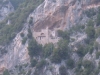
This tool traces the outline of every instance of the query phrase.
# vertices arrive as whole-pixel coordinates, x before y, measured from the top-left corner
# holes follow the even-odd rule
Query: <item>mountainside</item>
[[[82,1],[75,0],[77,1],[72,0],[72,1],[63,0],[61,1],[54,1],[50,0],[49,2],[48,0],[38,8],[31,15],[33,18],[34,25],[33,29],[32,29],[34,33],[33,32],[34,39],[35,37],[37,41],[42,42],[42,44],[44,44],[48,42],[52,42],[54,42],[52,43],[58,42],[56,41],[60,39],[55,37],[57,37],[56,35],[56,31],[60,29],[63,30],[67,29],[66,28],[68,29],[74,25],[81,24],[85,24],[88,19],[87,15],[89,15],[83,12],[87,12],[88,13],[89,9],[91,10],[92,8],[96,8],[100,6],[100,4],[98,0],[96,1],[97,0],[87,1],[89,0],[84,1],[80,0]],[[44,33],[42,32],[44,29],[45,31],[48,26],[48,28],[49,34],[45,33],[44,32],[45,37],[44,38],[40,40],[41,33]],[[49,37],[49,41],[48,41],[48,37]],[[91,14],[91,13],[89,14],[90,16]],[[51,38],[53,37],[54,39]]]
[[[100,75],[100,23],[100,1],[98,0],[44,0],[14,0],[0,0],[0,22],[0,70],[0,74],[7,75]]]

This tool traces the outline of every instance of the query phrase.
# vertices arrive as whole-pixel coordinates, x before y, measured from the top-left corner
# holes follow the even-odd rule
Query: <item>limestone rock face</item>
[[[21,36],[21,33],[24,33],[26,37],[27,33],[28,35],[27,28],[28,30],[28,26],[26,23],[25,26],[21,31],[22,32],[20,32],[16,35],[15,39],[13,39],[12,43],[4,48],[7,50],[7,53],[2,55],[0,55],[1,56],[0,59],[0,69],[1,69],[0,73],[1,73],[6,69],[12,69],[13,70],[15,66],[17,66],[21,64],[25,64],[29,63],[30,58],[29,57],[27,47],[28,47],[28,43],[26,40],[26,44],[22,44],[22,40],[23,40]]]
[[[7,18],[8,15],[9,14],[14,11],[14,8],[11,3],[7,0],[2,0],[0,3],[0,21],[4,20],[6,16]]]
[[[88,17],[84,14],[83,13],[84,11],[92,8],[96,8],[100,6],[100,1],[98,0],[45,0],[42,4],[37,7],[29,16],[28,18],[29,20],[32,16],[33,18],[33,24],[31,26],[32,33],[34,38],[35,38],[37,42],[43,45],[47,44],[45,43],[50,43],[50,42],[54,43],[54,44],[58,42],[59,38],[57,35],[57,30],[64,30],[68,29],[73,26],[79,23],[82,24],[86,23],[88,19]],[[28,42],[27,41],[25,45],[22,44],[22,36],[21,38],[20,33],[23,32],[27,37],[28,31],[28,24],[25,24],[24,27],[21,32],[19,32],[13,40],[12,43],[5,48],[8,52],[1,57],[0,58],[0,72],[3,72],[5,68],[12,69],[17,65],[23,64],[25,63],[29,63],[29,57],[27,48],[28,44]],[[14,9],[10,2],[9,2],[3,6],[0,3],[1,8],[0,9],[0,21],[4,19],[9,13],[13,12]],[[55,65],[51,63],[51,65],[47,66],[44,70],[45,74],[42,75],[59,75],[59,74],[58,70],[60,65]],[[78,39],[76,36],[76,42],[74,42],[75,44],[85,38],[86,38],[86,35],[82,35],[80,39],[80,36]],[[72,58],[76,58],[76,60],[78,60],[78,56],[74,54],[73,54]],[[49,66],[50,67],[52,66],[54,67],[52,71],[48,70]],[[74,71],[69,71],[69,73],[70,75],[74,75],[73,72]],[[88,57],[87,55],[86,58]]]
[[[98,0],[45,0],[44,3],[43,3],[29,16],[32,17],[33,17],[33,22],[34,22],[32,30],[33,30],[33,35],[34,37],[39,43],[44,44],[48,43],[49,42],[55,43],[60,39],[55,37],[57,37],[57,34],[54,35],[54,39],[53,40],[51,36],[53,36],[52,33],[57,33],[57,30],[60,30],[58,29],[63,30],[68,29],[74,25],[79,24],[77,23],[82,23],[82,24],[86,23],[86,22],[88,18],[87,19],[86,15],[83,14],[84,11],[91,8],[98,8],[96,7],[100,6],[100,1]],[[42,33],[46,36],[43,37],[41,35]],[[48,27],[48,31],[44,31],[47,29]],[[43,31],[45,32],[43,33],[42,31]],[[36,35],[37,34],[39,35]],[[52,42],[53,41],[55,42]]]

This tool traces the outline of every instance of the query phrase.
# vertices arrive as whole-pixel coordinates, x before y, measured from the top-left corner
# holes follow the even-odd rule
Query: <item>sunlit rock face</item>
[[[28,30],[28,25],[24,25],[26,26],[20,31],[22,32],[19,32],[13,40],[12,43],[5,47],[5,50],[7,50],[7,53],[3,54],[0,54],[0,73],[1,73],[6,69],[12,69],[13,70],[15,66],[22,64],[26,64],[29,63],[30,58],[29,57],[27,47],[28,47],[28,43],[27,41],[25,45],[22,44],[22,37],[19,35],[22,33],[24,33],[26,37],[27,33],[28,35],[27,28]]]
[[[14,11],[14,8],[11,3],[7,0],[1,0],[0,3],[0,21],[4,20],[6,16],[7,18],[8,15],[9,14]]]
[[[37,41],[38,42],[44,45],[45,44],[50,42],[55,43],[57,43],[59,39],[57,36],[57,34],[55,34],[54,38],[56,39],[52,39],[51,35],[52,36],[53,36],[52,33],[57,33],[57,30],[60,30],[58,29],[63,30],[68,29],[74,25],[76,25],[80,23],[82,24],[86,23],[87,19],[88,19],[86,15],[84,14],[83,14],[85,10],[93,8],[96,8],[100,6],[100,1],[98,0],[45,0],[44,3],[43,3],[32,13],[31,13],[30,17],[33,17],[33,22],[34,22],[32,30],[33,30],[33,35],[34,37]],[[43,38],[41,35],[43,33],[44,35],[44,36]],[[48,31],[47,29],[48,27]],[[42,38],[41,40],[41,36]],[[37,35],[38,34],[40,35]],[[44,31],[44,33],[43,32]]]
[[[81,24],[85,24],[87,22],[88,18],[83,12],[86,10],[93,8],[96,8],[100,6],[100,1],[98,0],[45,0],[42,4],[37,7],[29,16],[28,19],[30,19],[30,17],[33,17],[33,23],[30,28],[31,28],[33,36],[36,40],[39,43],[43,45],[44,45],[51,42],[52,43],[56,44],[59,40],[60,39],[57,35],[57,30],[66,30],[71,28],[71,27],[80,23]],[[22,30],[22,31],[17,34],[10,45],[6,46],[6,50],[8,50],[8,53],[7,53],[1,57],[0,58],[0,72],[3,72],[5,68],[6,69],[12,69],[17,65],[23,64],[25,63],[29,63],[29,58],[30,60],[28,53],[27,46],[28,48],[28,43],[27,41],[25,45],[22,44],[22,39],[20,35],[21,32],[23,32],[27,37],[28,31],[28,21],[27,23]],[[3,6],[0,4],[1,7],[0,10],[0,21],[4,19],[9,13],[13,12],[14,9],[10,2],[8,2],[4,5]],[[59,75],[59,74],[58,70],[60,65],[55,65],[51,63],[51,64],[44,69],[45,74],[40,74],[43,75]],[[85,38],[87,36],[82,34],[77,38],[77,35],[73,36],[77,39],[76,42],[72,43],[73,44],[78,42]],[[74,54],[73,53],[73,58],[76,58],[78,61],[78,56]],[[51,65],[53,68],[53,70],[51,71],[48,69]],[[70,71],[70,75],[74,75],[72,71]],[[85,57],[88,58],[88,56]]]

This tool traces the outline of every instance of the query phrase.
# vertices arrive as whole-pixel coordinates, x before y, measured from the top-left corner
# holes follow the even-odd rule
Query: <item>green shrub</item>
[[[73,69],[75,65],[74,61],[72,59],[68,59],[66,63],[66,64],[69,69]]]
[[[100,25],[100,14],[97,15],[96,24],[97,26]]]
[[[98,66],[99,64],[98,69],[100,69],[100,60],[98,64]]]
[[[89,44],[91,45],[87,44],[86,48],[87,52],[90,52],[88,53],[92,54],[94,49],[93,45]]]
[[[91,61],[87,60],[83,61],[83,64],[84,68],[93,68],[93,63]]]
[[[30,69],[26,75],[31,75],[31,71]]]
[[[92,54],[94,49],[93,46],[89,46],[89,53]]]
[[[85,29],[85,25],[79,25],[81,24],[73,26],[72,26],[68,32],[70,33],[68,34],[72,34],[77,32],[81,32]]]
[[[8,51],[5,49],[1,49],[0,47],[0,53],[3,54],[7,53]]]
[[[100,43],[96,42],[94,43],[94,47],[97,51],[98,50],[99,44]]]
[[[100,52],[96,52],[96,58],[98,59],[100,56]]]
[[[66,68],[64,66],[60,66],[59,71],[60,75],[67,75]]]
[[[52,54],[51,61],[54,63],[60,63],[61,61],[61,60],[65,59],[69,56],[68,53],[68,42],[65,40],[60,40],[58,43],[58,48],[54,49]]]
[[[87,26],[86,31],[87,36],[91,39],[91,38],[95,38],[95,28],[91,26]]]
[[[92,75],[98,75],[100,71],[100,69],[95,69],[94,74]]]
[[[64,39],[70,40],[69,39],[69,33],[66,31],[58,30],[57,33],[58,31],[58,36],[63,38]]]
[[[94,16],[95,14],[96,16],[96,13],[94,9],[88,9],[90,10],[86,10],[85,13],[87,16],[88,17],[90,18]]]
[[[87,48],[82,45],[79,45],[78,48],[78,50],[76,51],[79,56],[82,57],[86,55],[88,51]]]
[[[10,75],[9,71],[6,69],[3,73],[3,75]]]
[[[96,30],[96,35],[95,33],[96,37],[99,37],[100,35],[100,29],[99,26]]]
[[[23,66],[21,65],[18,66],[20,71],[22,71]]]
[[[32,33],[30,28],[29,27],[27,37],[30,39],[32,39]]]
[[[24,37],[24,33],[21,33],[20,36],[23,37]]]
[[[94,21],[90,19],[87,23],[87,26],[91,26],[94,27]]]
[[[68,56],[69,49],[68,46],[68,41],[66,40],[59,40],[58,45],[58,50],[59,54],[62,59],[66,59]]]
[[[88,60],[84,60],[86,61],[82,61],[84,62],[82,63],[84,67],[84,69],[83,74],[87,75],[91,75],[93,72],[91,71],[94,71],[94,66],[92,62]]]
[[[30,26],[32,23],[33,25],[33,18],[31,17],[29,21]]]
[[[94,66],[92,62],[88,60],[84,60],[82,63],[82,60],[79,64],[79,67],[76,68],[76,75],[97,75],[95,72]],[[82,67],[83,67],[83,68],[82,69]]]
[[[42,46],[39,44],[33,39],[31,39],[30,41],[29,39],[28,48],[29,54],[32,59],[33,56],[37,56],[40,55],[40,54],[42,50]]]
[[[77,66],[75,71],[77,72],[81,69],[82,65],[82,60],[80,60],[76,63],[76,67]]]
[[[61,63],[61,59],[62,61],[60,54],[59,56],[59,51],[56,49],[54,49],[51,59],[51,62],[56,63]]]
[[[55,46],[51,43],[47,44],[46,44],[43,49],[43,55],[44,57],[48,57],[52,54],[54,47]]]
[[[22,41],[22,43],[24,46],[27,40],[27,37],[24,37]]]
[[[47,63],[46,60],[42,60],[36,64],[36,68],[40,69],[44,67],[46,64]]]
[[[87,24],[87,26],[85,30],[85,31],[87,35],[90,39],[95,38],[95,33],[94,22],[91,20],[89,20]]]
[[[32,59],[31,62],[31,67],[35,67],[37,63],[37,60],[36,59]]]

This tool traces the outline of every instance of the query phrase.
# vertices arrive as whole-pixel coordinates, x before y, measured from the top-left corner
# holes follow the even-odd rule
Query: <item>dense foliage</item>
[[[69,39],[69,33],[66,31],[58,30],[58,36],[63,38],[64,39],[70,40]]]
[[[73,69],[75,66],[73,59],[68,59],[66,62],[66,64],[69,69]]]
[[[68,42],[65,40],[60,40],[58,43],[58,48],[56,48],[54,49],[52,54],[51,61],[54,63],[60,63],[60,62],[68,57]]]
[[[59,69],[60,75],[67,75],[66,68],[65,66],[61,66]]]
[[[93,25],[94,25],[93,21],[90,20],[87,25],[86,32],[89,38],[91,39],[95,37],[95,29]]]
[[[3,75],[10,75],[9,71],[6,69],[3,73]]]
[[[9,16],[4,22],[0,23],[0,45],[4,45],[10,43],[12,40],[16,35],[23,27],[24,23],[25,23],[28,16],[42,1],[43,3],[43,0],[25,0],[17,9],[14,13],[10,14]],[[10,22],[12,23],[9,25],[6,24],[9,18]],[[16,2],[18,0],[12,0]]]
[[[29,44],[28,48],[30,57],[33,58],[31,57],[36,56],[40,55],[40,54],[42,50],[42,46],[37,43],[34,39],[32,39],[30,40],[28,46]]]
[[[43,52],[43,56],[45,57],[49,57],[52,53],[54,48],[54,45],[51,43],[47,44],[44,46]]]

